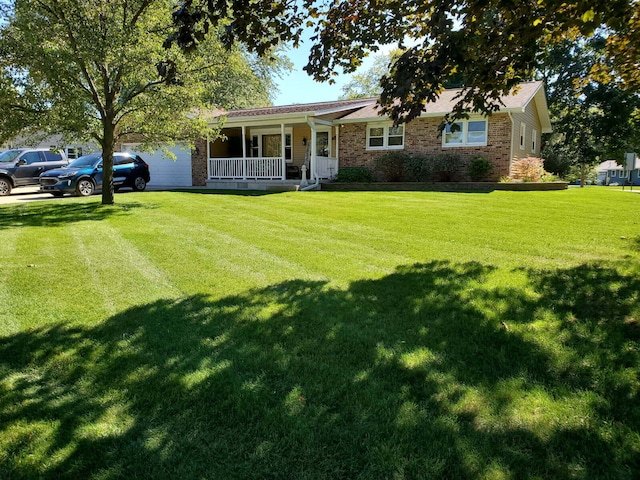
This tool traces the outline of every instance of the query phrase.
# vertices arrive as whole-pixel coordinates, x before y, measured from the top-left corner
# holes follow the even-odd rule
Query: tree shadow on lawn
[[[347,290],[331,288],[322,282],[292,281],[214,301],[201,294],[176,301],[165,300],[127,310],[90,329],[62,324],[2,338],[0,345],[0,478],[345,478],[354,479],[421,478],[633,478],[638,471],[638,348],[623,321],[635,312],[640,280],[619,275],[615,270],[586,265],[570,270],[528,272],[533,293],[517,288],[490,289],[482,284],[493,268],[474,263],[435,262],[404,267],[381,279],[354,282]],[[557,330],[534,332],[540,319],[551,315]]]
[[[99,221],[113,216],[126,215],[132,210],[142,208],[147,209],[156,207],[150,204],[134,202],[120,202],[113,205],[104,205],[95,201],[82,202],[58,201],[59,202],[35,203],[3,206],[0,210],[0,229],[4,228],[28,226],[49,226],[66,225],[82,221]]]

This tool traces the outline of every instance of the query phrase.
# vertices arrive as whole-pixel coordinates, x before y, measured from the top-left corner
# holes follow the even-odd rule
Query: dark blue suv
[[[103,165],[101,152],[81,157],[69,163],[66,167],[45,172],[40,176],[40,191],[60,197],[66,193],[82,196],[88,196],[102,188],[102,179]],[[118,153],[113,155],[113,180],[115,190],[127,187],[140,192],[145,189],[150,177],[148,164],[137,155],[128,153]]]

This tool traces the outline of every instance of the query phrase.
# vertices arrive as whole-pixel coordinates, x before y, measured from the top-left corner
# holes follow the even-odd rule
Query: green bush
[[[375,181],[375,177],[369,168],[362,166],[357,167],[344,167],[340,169],[334,180],[334,181],[338,182],[347,183],[370,183]]]
[[[390,152],[380,156],[375,159],[375,172],[378,179],[384,182],[398,182],[403,180],[404,163],[410,158],[406,153],[400,152]]]
[[[449,182],[458,180],[459,171],[461,164],[461,159],[459,155],[447,153],[435,155],[431,158],[433,165],[433,176],[435,181]]]
[[[407,158],[404,163],[403,176],[404,181],[413,182],[426,182],[434,180],[432,170],[433,165],[429,158],[425,155],[415,155]]]
[[[489,159],[482,155],[475,155],[469,164],[468,171],[469,175],[472,181],[478,181],[485,180],[487,176],[491,171],[493,167]]]

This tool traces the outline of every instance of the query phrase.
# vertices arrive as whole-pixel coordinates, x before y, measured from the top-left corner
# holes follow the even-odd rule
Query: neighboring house
[[[224,113],[222,137],[210,142],[202,140],[196,142],[196,150],[192,155],[193,184],[215,188],[264,188],[268,185],[299,184],[303,165],[308,171],[307,178],[312,182],[332,178],[342,167],[361,166],[373,167],[375,158],[390,151],[402,151],[409,154],[456,153],[462,158],[462,166],[458,176],[460,180],[468,179],[466,166],[475,155],[483,155],[493,163],[492,181],[509,175],[514,159],[540,155],[541,134],[552,132],[543,82],[528,82],[520,85],[518,90],[502,99],[503,107],[491,116],[471,115],[469,119],[457,121],[457,128],[447,127],[441,136],[438,128],[445,114],[451,111],[460,90],[445,90],[436,102],[428,104],[421,116],[406,124],[396,126],[386,117],[379,115],[374,98],[231,111]]]
[[[608,160],[602,163],[596,168],[598,184],[603,185],[627,185],[631,184],[636,185],[640,185],[640,158],[634,154],[627,154],[627,157],[631,155],[635,162],[632,166],[637,168],[627,168],[627,165],[623,166],[619,165],[615,160]]]
[[[99,150],[99,146],[96,144],[68,144],[61,147],[61,137],[59,136],[54,136],[42,138],[36,137],[32,138],[26,137],[19,137],[1,146],[3,150],[6,150],[16,148],[49,148],[53,150],[63,149],[70,161],[83,155],[91,153]]]

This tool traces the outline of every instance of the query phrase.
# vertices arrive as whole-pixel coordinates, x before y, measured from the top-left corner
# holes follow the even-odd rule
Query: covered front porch
[[[338,141],[339,129],[329,121],[316,119],[303,122],[295,121],[271,123],[242,122],[239,126],[229,121],[221,133],[221,137],[208,143],[207,162],[207,186],[214,186],[221,183],[255,181],[272,183],[276,181],[297,185],[307,182],[314,183],[323,179],[332,179],[338,172]]]

